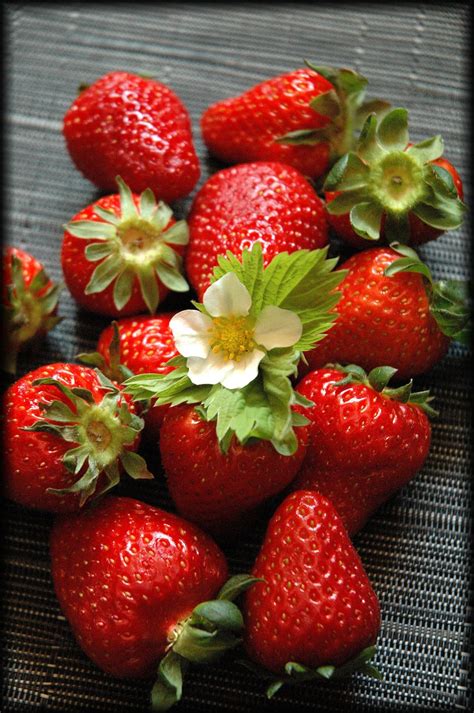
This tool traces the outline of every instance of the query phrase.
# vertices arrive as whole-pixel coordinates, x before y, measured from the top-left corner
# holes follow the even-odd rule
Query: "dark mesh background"
[[[236,4],[192,3],[109,4],[67,3],[63,6],[20,3],[6,5],[6,129],[5,234],[7,241],[33,252],[57,281],[61,279],[59,256],[62,224],[98,196],[93,186],[81,177],[68,158],[60,131],[61,121],[80,81],[89,82],[115,68],[152,73],[175,90],[190,110],[203,171],[199,187],[213,170],[197,131],[200,114],[209,103],[240,92],[259,81],[300,66],[304,57],[325,64],[354,67],[370,79],[370,96],[381,96],[410,110],[411,137],[416,141],[440,132],[445,136],[446,154],[459,169],[466,185],[466,201],[471,205],[469,185],[469,138],[468,5],[392,4]],[[383,683],[358,677],[347,683],[283,689],[272,702],[267,702],[261,682],[229,661],[207,668],[194,668],[186,679],[184,698],[177,711],[233,710],[370,711],[449,711],[469,709],[470,575],[469,449],[470,437],[470,363],[464,350],[453,346],[442,364],[415,384],[432,389],[441,415],[434,423],[431,453],[421,474],[374,517],[355,541],[382,605],[383,623],[377,662],[384,675]],[[51,518],[5,504],[6,537],[4,591],[4,710],[18,711],[42,708],[57,711],[145,711],[148,703],[148,685],[113,680],[92,666],[77,646],[55,600],[49,572],[47,541]],[[20,374],[48,362],[73,359],[78,351],[91,350],[107,321],[79,311],[67,293],[62,295],[59,308],[64,320],[38,348],[20,361]],[[467,278],[469,268],[469,220],[463,227],[421,250],[437,277]],[[250,568],[265,529],[263,520],[258,530],[226,550],[233,572]],[[171,507],[161,481],[141,488],[138,497]],[[183,218],[191,199],[175,207]]]

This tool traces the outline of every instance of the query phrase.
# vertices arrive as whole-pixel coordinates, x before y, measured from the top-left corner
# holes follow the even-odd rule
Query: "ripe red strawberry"
[[[208,285],[213,269],[217,264],[217,257],[229,250],[237,255],[257,241],[261,242],[263,248],[264,264],[268,264],[276,254],[286,251],[290,253],[300,249],[315,249],[327,245],[327,229],[322,202],[306,179],[297,170],[279,163],[256,162],[244,164],[221,170],[210,177],[195,196],[189,216],[190,241],[186,258],[186,272],[191,283],[201,298]]]
[[[292,481],[301,465],[306,450],[305,427],[298,427],[298,450],[292,455],[280,455],[268,440],[259,440],[243,445],[233,439],[226,454],[221,451],[216,436],[216,423],[203,421],[192,405],[172,406],[165,415],[160,433],[160,452],[171,496],[180,514],[204,528],[219,535],[227,534],[243,526],[252,511],[270,497],[280,492]]]
[[[278,678],[268,691],[270,697],[286,680],[293,681],[344,676],[357,669],[374,676],[378,673],[367,661],[375,652],[375,644],[380,627],[379,603],[358,555],[351,542],[340,518],[330,501],[318,492],[299,490],[289,495],[278,508],[269,522],[264,541],[252,571],[253,576],[264,579],[246,592],[244,608],[246,652],[252,661],[277,674]]]
[[[178,355],[169,323],[174,313],[163,313],[152,316],[143,315],[125,318],[111,324],[100,334],[96,353],[78,355],[81,362],[97,367],[109,378],[119,384],[133,374],[153,373],[162,374],[169,373],[173,367],[165,365],[168,360]],[[159,430],[169,405],[151,406],[147,411],[142,413],[145,422],[144,435],[156,445],[158,442]]]
[[[64,117],[63,131],[70,157],[83,175],[104,191],[114,191],[116,174],[121,175],[134,192],[139,193],[149,188],[167,202],[171,202],[190,193],[200,176],[199,162],[193,145],[189,115],[181,101],[169,87],[155,80],[124,72],[110,72],[79,93]]]
[[[18,353],[24,345],[43,336],[59,322],[61,318],[56,316],[60,287],[52,282],[45,272],[42,264],[30,254],[18,248],[9,246],[3,252],[3,265],[2,309],[4,316],[4,349],[2,364],[6,371],[15,373]]]
[[[175,221],[171,209],[162,202],[156,203],[152,192],[148,188],[140,196],[133,194],[125,183],[118,176],[119,193],[101,198],[80,211],[65,227],[61,258],[65,281],[72,295],[80,305],[93,312],[108,316],[125,316],[146,311],[154,312],[169,290],[186,291],[189,287],[182,274],[182,258],[183,246],[188,242],[188,230],[185,221]]]
[[[308,67],[275,77],[258,84],[239,96],[218,102],[207,108],[201,119],[201,128],[204,141],[211,153],[227,163],[239,163],[251,161],[279,161],[292,166],[314,180],[326,173],[331,162],[351,148],[354,129],[361,117],[365,117],[370,109],[377,110],[386,106],[385,102],[372,102],[362,105],[367,80],[351,70],[320,67],[307,63]]]
[[[469,344],[469,311],[464,302],[463,283],[453,280],[434,282],[428,268],[409,247],[393,244],[392,247],[376,247],[354,255],[339,267],[348,272],[338,287],[342,295],[335,309],[338,317],[327,335],[315,348],[305,354],[311,370],[329,363],[357,364],[368,371],[382,364],[389,364],[397,370],[396,378],[404,379],[426,372],[443,358],[452,339]]]
[[[51,537],[51,565],[55,590],[61,607],[82,649],[106,673],[119,678],[140,678],[158,674],[152,695],[154,710],[164,710],[181,697],[182,673],[189,662],[204,662],[215,659],[224,651],[240,642],[237,636],[243,624],[241,613],[231,600],[254,580],[239,574],[226,583],[228,570],[224,555],[210,537],[180,517],[134,499],[112,496],[79,515],[56,520]]]
[[[375,115],[369,116],[359,138],[355,151],[346,154],[334,165],[324,184],[328,221],[335,232],[348,243],[357,247],[367,247],[377,240],[388,242],[395,240],[416,245],[435,239],[446,230],[457,228],[461,225],[466,208],[462,201],[463,197],[462,181],[453,165],[441,156],[444,149],[442,137],[436,136],[414,145],[409,143],[407,110],[401,108],[390,111],[378,124]]]
[[[77,510],[90,498],[104,492],[118,483],[122,470],[134,478],[152,478],[142,457],[134,452],[138,446],[143,421],[137,417],[129,398],[121,394],[114,385],[99,372],[87,367],[63,363],[56,363],[41,367],[27,374],[10,386],[4,396],[5,495],[23,506],[53,512],[71,512]]]
[[[387,385],[395,370],[388,367],[376,368],[367,375],[363,370],[353,365],[346,368],[329,366],[309,373],[297,386],[297,391],[313,402],[314,406],[302,408],[304,415],[310,419],[308,446],[303,464],[291,488],[315,490],[329,498],[341,517],[350,535],[354,535],[378,507],[414,477],[422,467],[429,452],[431,429],[427,414],[436,414],[429,405],[430,398],[428,392],[411,393],[411,384],[391,389]]]

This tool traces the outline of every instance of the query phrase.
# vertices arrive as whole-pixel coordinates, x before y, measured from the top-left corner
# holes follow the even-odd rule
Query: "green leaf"
[[[95,294],[104,291],[119,274],[122,264],[122,260],[120,256],[116,254],[112,254],[97,265],[84,291],[87,294]]]
[[[380,237],[380,231],[383,212],[383,207],[373,202],[365,202],[355,205],[350,212],[350,222],[355,232],[362,237],[368,240],[378,240]]]
[[[232,576],[222,587],[217,596],[217,599],[234,601],[237,597],[245,591],[251,586],[257,582],[264,580],[245,573]]]
[[[406,109],[402,108],[395,108],[384,116],[378,126],[377,133],[378,140],[382,147],[388,151],[403,151],[409,142],[408,123],[408,113]]]
[[[444,142],[441,135],[436,135],[411,146],[407,149],[406,153],[416,159],[419,164],[421,165],[437,159],[442,156],[444,149]]]

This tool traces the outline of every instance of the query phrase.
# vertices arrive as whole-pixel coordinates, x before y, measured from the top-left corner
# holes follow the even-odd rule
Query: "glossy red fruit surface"
[[[191,612],[198,603],[213,598],[227,578],[227,565],[223,553],[207,535],[180,517],[134,499],[110,496],[95,507],[77,516],[58,519],[51,534],[51,562],[54,585],[59,602],[79,644],[96,665],[110,675],[122,678],[146,677],[154,674],[176,628]]]
[[[412,403],[403,403],[373,389],[370,385],[359,383],[336,384],[346,377],[339,369],[323,368],[310,373],[297,385],[297,391],[313,402],[313,406],[301,410],[308,419],[308,446],[303,464],[292,485],[294,489],[309,489],[317,491],[329,498],[341,517],[350,535],[354,535],[378,507],[415,476],[424,464],[430,448],[431,427],[427,416],[420,407]]]
[[[376,247],[354,255],[338,268],[350,271],[338,287],[341,297],[335,309],[339,316],[325,338],[311,351],[306,353],[309,369],[313,370],[329,363],[356,364],[368,371],[381,365],[389,365],[397,369],[396,378],[405,379],[426,372],[442,359],[450,345],[450,339],[442,333],[436,321],[430,312],[429,301],[423,278],[420,274],[401,272],[389,277],[384,275],[384,271],[391,263],[400,258],[400,254],[387,247]]]
[[[360,651],[375,643],[380,627],[380,609],[377,597],[371,585],[358,554],[352,544],[339,516],[330,501],[321,494],[300,489],[289,495],[280,505],[269,522],[265,538],[251,574],[263,578],[264,582],[257,582],[245,595],[245,647],[248,655],[253,661],[278,674],[283,674],[286,662],[293,661],[312,668],[328,664],[337,666],[356,656]]]
[[[295,476],[303,460],[306,448],[306,433],[304,427],[298,427],[299,448],[293,456],[279,455],[269,441],[259,440],[244,446],[233,440],[226,455],[220,451],[215,430],[215,422],[204,422],[191,405],[170,407],[165,417],[160,432],[160,451],[170,493],[179,513],[206,529],[220,534],[242,525],[247,514],[270,497],[283,490]]]
[[[187,195],[194,187],[200,175],[199,162],[193,145],[190,118],[184,104],[169,87],[155,80],[124,72],[110,72],[79,93],[64,117],[63,132],[70,155],[77,168],[91,181],[104,191],[114,191],[116,175],[120,175],[135,193],[141,192],[148,188],[165,201],[170,202]]]
[[[186,256],[186,270],[188,278],[201,298],[207,286],[218,256],[229,250],[238,256],[244,248],[249,248],[256,240],[262,244],[265,266],[279,253],[286,251],[290,253],[300,249],[313,250],[327,245],[327,227],[323,203],[305,178],[297,170],[279,163],[256,162],[234,166],[215,173],[202,187],[194,199],[189,217],[190,240]]]

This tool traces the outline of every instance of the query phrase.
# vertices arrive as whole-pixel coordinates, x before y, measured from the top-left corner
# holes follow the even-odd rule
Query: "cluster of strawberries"
[[[176,221],[168,204],[191,193],[200,176],[188,112],[173,91],[153,79],[113,71],[82,90],[65,115],[63,131],[71,158],[84,175],[107,194],[82,210],[65,226],[61,260],[65,282],[79,306],[115,320],[100,334],[96,353],[78,355],[83,364],[56,363],[43,366],[12,383],[3,399],[7,497],[26,507],[58,513],[51,535],[52,574],[59,602],[83,650],[104,672],[121,677],[157,676],[152,692],[153,708],[165,711],[182,696],[182,676],[188,664],[212,661],[243,642],[250,668],[269,680],[269,697],[285,683],[346,676],[355,671],[380,676],[371,661],[380,627],[380,606],[351,540],[375,510],[420,471],[430,447],[431,395],[413,391],[411,378],[428,371],[443,358],[452,340],[469,343],[469,314],[462,283],[452,280],[437,282],[413,248],[461,225],[465,209],[461,179],[443,154],[441,136],[410,144],[406,111],[379,100],[365,100],[367,80],[351,70],[309,65],[207,108],[201,120],[202,137],[212,155],[231,166],[215,172],[196,193],[187,221]],[[58,291],[34,256],[10,246],[3,257],[5,322],[8,329],[5,367],[14,373],[18,351],[57,324]],[[142,438],[158,450],[177,515],[131,498],[105,495],[125,473],[134,479],[153,478],[139,450]],[[230,577],[221,545],[250,527],[266,501],[281,496],[251,573]],[[198,298],[183,313],[155,312],[170,291],[188,292],[188,279]],[[329,233],[349,245],[354,254],[341,265],[327,256]]]

